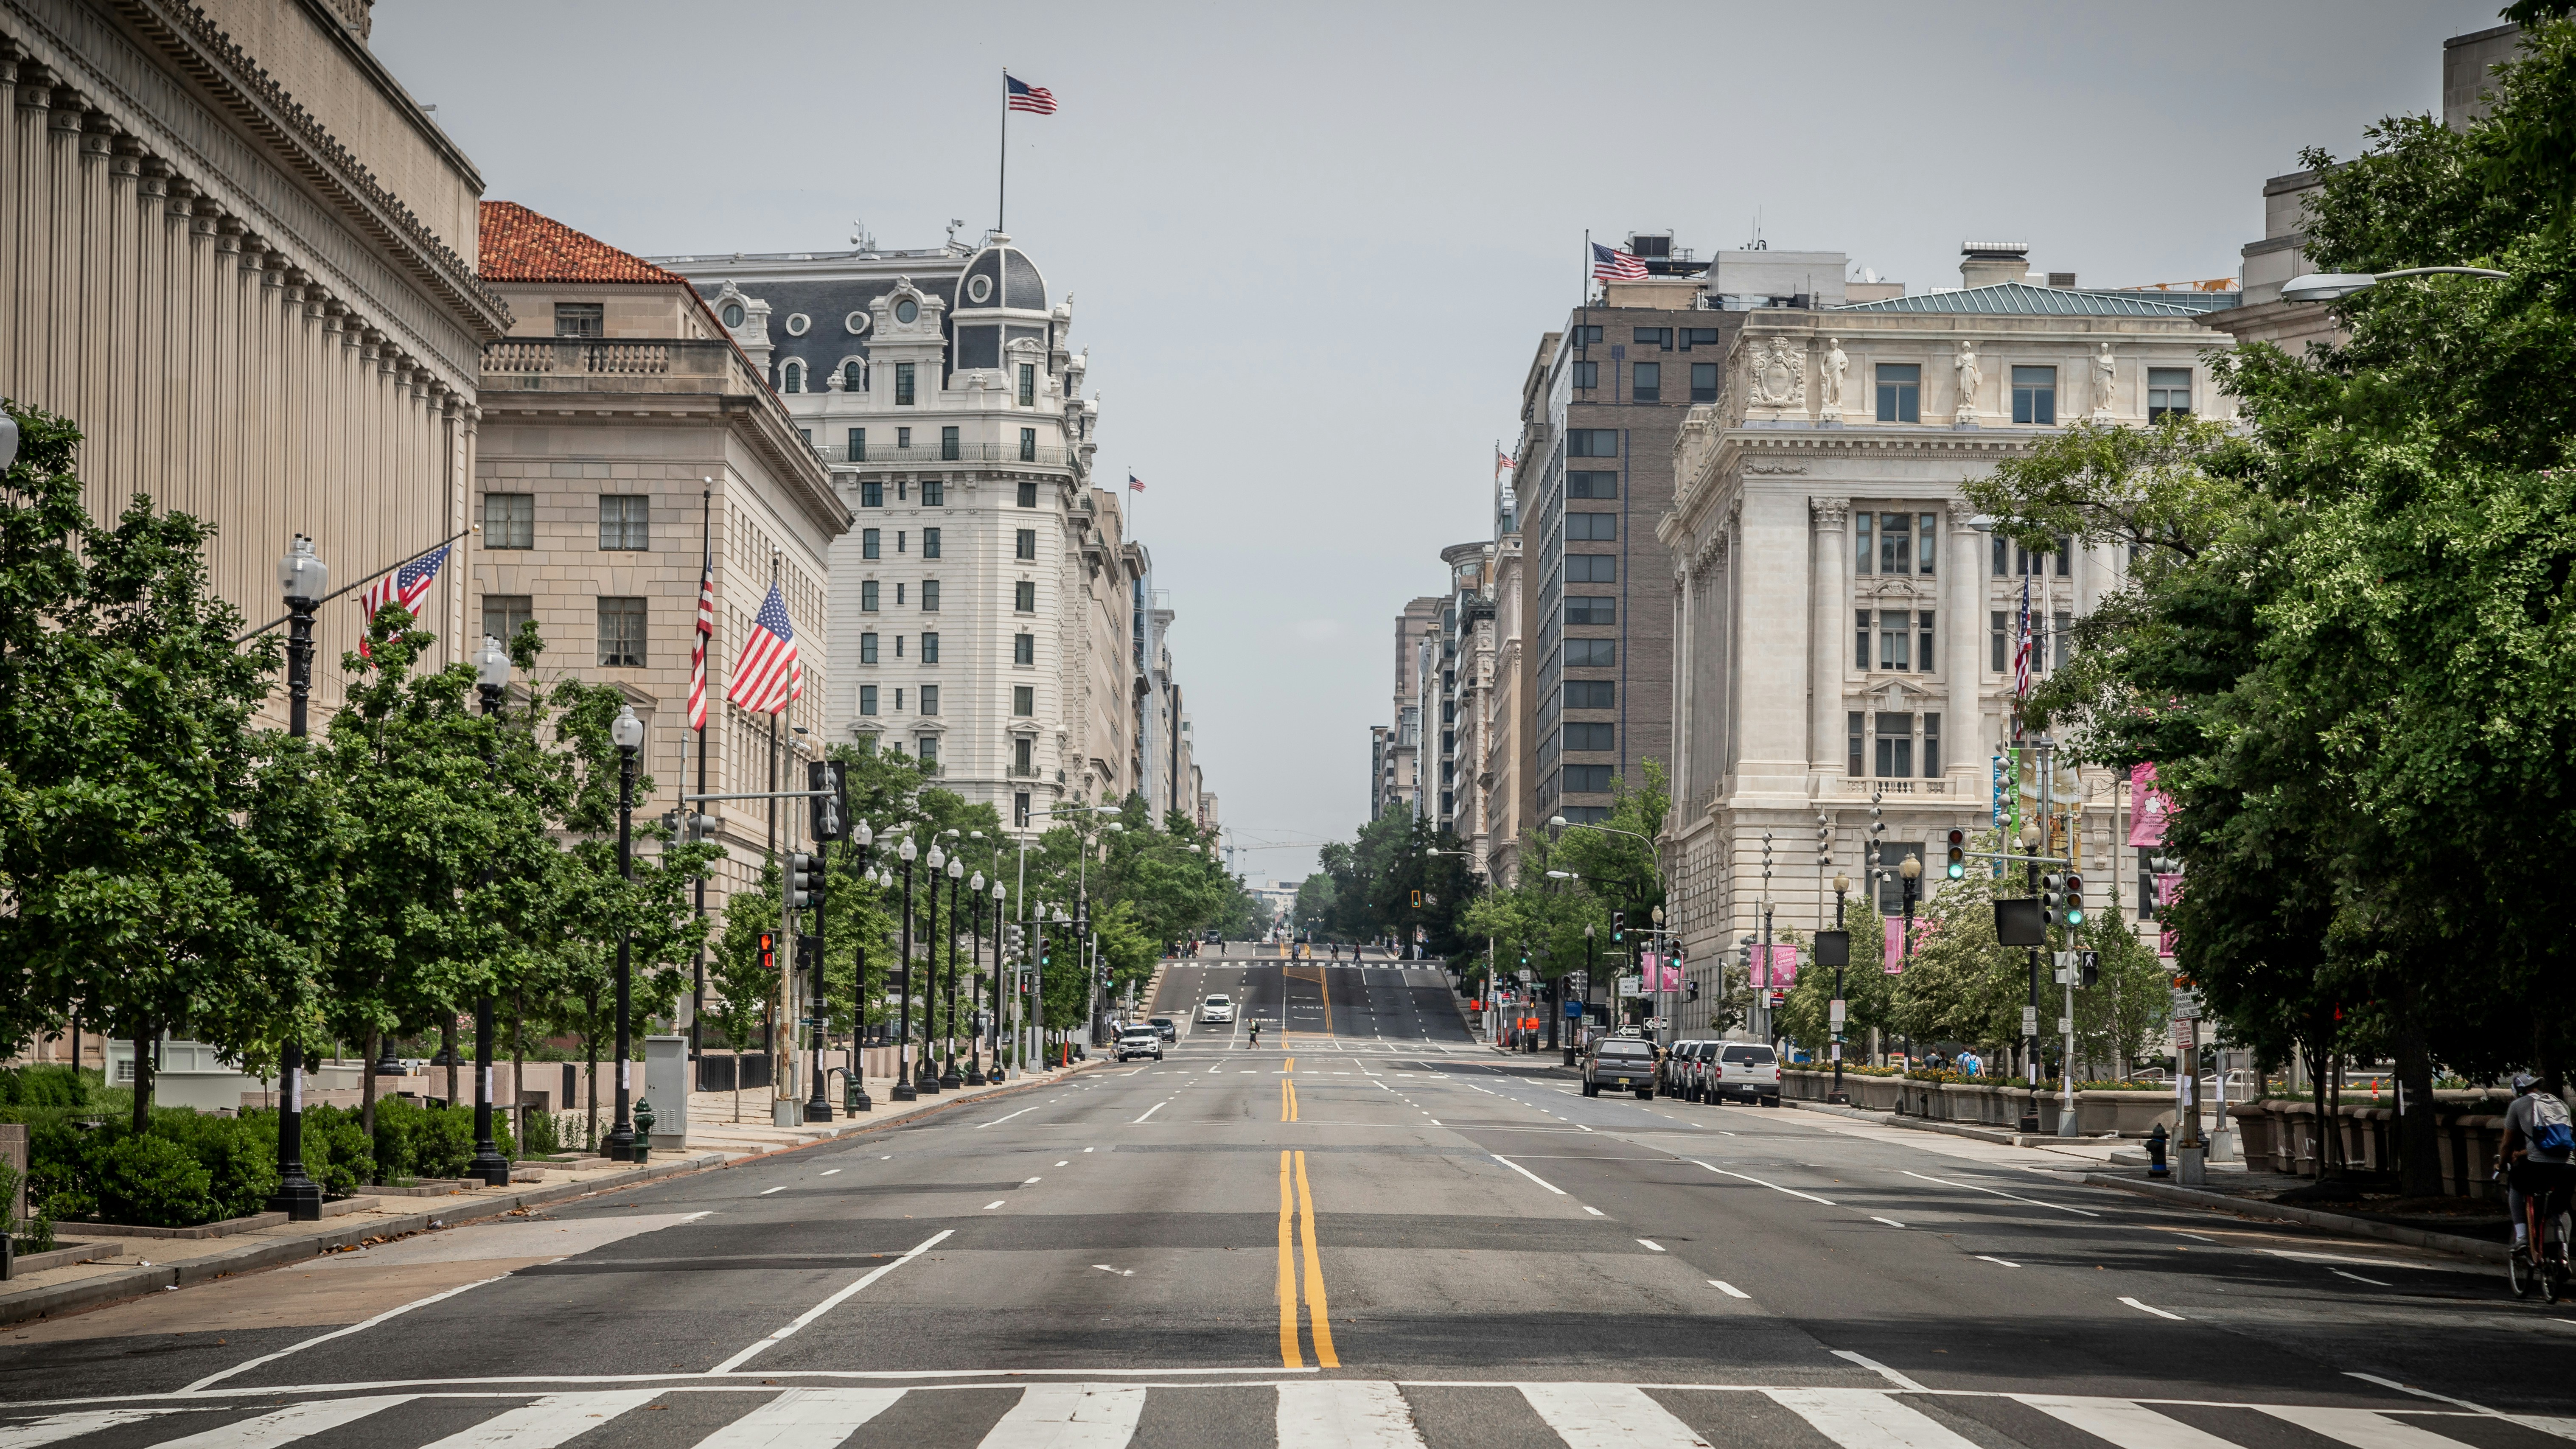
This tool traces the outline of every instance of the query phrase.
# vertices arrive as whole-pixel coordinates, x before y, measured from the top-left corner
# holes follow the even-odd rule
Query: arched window
[[[727,304],[722,313],[722,320],[727,327],[738,327],[743,325],[745,313],[739,304]]]
[[[861,365],[856,360],[844,364],[843,381],[845,391],[856,392],[863,390]]]
[[[803,371],[801,364],[791,360],[785,364],[782,370],[783,392],[790,394],[800,393],[802,389]]]

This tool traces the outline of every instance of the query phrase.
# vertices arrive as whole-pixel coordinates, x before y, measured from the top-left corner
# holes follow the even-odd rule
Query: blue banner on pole
[[[1569,1000],[1563,1003],[1563,1013],[1566,1017],[1580,1019],[1584,1013],[1584,1003],[1576,1000]]]

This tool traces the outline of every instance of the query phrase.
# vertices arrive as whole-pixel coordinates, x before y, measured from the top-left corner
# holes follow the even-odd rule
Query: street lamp
[[[288,653],[289,735],[299,739],[307,737],[315,607],[328,592],[328,568],[315,555],[311,539],[298,533],[278,565],[278,580],[290,617]],[[279,1188],[269,1201],[269,1210],[285,1212],[291,1221],[319,1221],[323,1191],[307,1174],[300,1156],[302,1044],[292,1028],[281,1048],[278,1151]],[[16,450],[17,428],[11,419],[4,442],[12,459]]]
[[[490,1186],[508,1186],[511,1180],[510,1163],[500,1154],[494,1137],[492,1092],[494,1059],[495,1001],[488,982],[476,1005],[476,1039],[475,1154],[467,1170]],[[496,638],[487,636],[484,646],[474,657],[483,714],[496,718],[501,714],[512,660]],[[497,746],[493,768],[497,772],[498,754]]]
[[[940,1056],[938,1028],[939,987],[938,952],[939,929],[938,892],[941,873],[948,861],[935,831],[932,845],[923,862],[928,873],[925,900],[924,952],[926,987],[923,998],[924,1020],[924,1041],[922,1062],[913,1079],[916,1091],[935,1095],[942,1090],[941,1076],[935,1069]]]
[[[852,1113],[873,1111],[873,1099],[865,1089],[864,1061],[867,991],[865,966],[866,932],[861,930],[857,943],[854,970],[854,1014],[850,1068],[851,1092],[846,1105]],[[858,851],[858,875],[861,881],[873,883],[875,878],[867,862],[874,838],[868,822],[862,819],[855,822],[850,839]]]
[[[956,1090],[966,1085],[956,1063],[954,1048],[958,1032],[957,961],[955,921],[958,913],[958,893],[965,873],[961,858],[951,854],[946,869],[950,884],[949,913],[945,934],[948,952],[946,1018],[949,1033],[944,1054],[944,1068],[939,1079],[942,1090]]]
[[[913,1084],[910,1057],[910,1010],[912,994],[912,868],[918,852],[913,838],[906,832],[896,852],[902,863],[902,931],[899,982],[898,1080],[890,1092],[891,1101],[902,1102],[917,1101],[918,1091]]]
[[[2343,299],[2390,279],[2435,274],[2460,275],[2494,280],[2507,279],[2511,274],[2491,269],[2453,266],[2435,266],[2396,270],[2382,273],[2330,274],[2308,274],[2297,277],[2284,284],[2280,297],[2284,302],[2329,302]]]
[[[1584,927],[1586,950],[1584,978],[1586,988],[1585,997],[1588,1002],[1590,976],[1597,970],[1597,943],[1596,926],[1588,921]],[[1564,1040],[1562,1066],[1574,1066],[1577,1047],[1574,1031],[1568,1026]],[[1563,993],[1560,986],[1557,1010],[1562,1017]]]
[[[983,926],[987,881],[979,869],[969,879],[967,887],[974,897],[974,910],[971,924],[972,942],[968,971],[969,993],[975,1009],[969,1013],[970,1049],[968,1068],[963,1080],[965,1085],[985,1085],[988,1081],[981,1066],[982,1032],[976,1018],[981,1015],[982,990],[974,981],[983,969]]]
[[[1006,885],[998,879],[998,865],[992,887],[993,927],[992,1013],[988,1024],[987,1035],[992,1060],[987,1082],[998,1084],[1006,1079],[999,1049],[999,1035],[1005,1006],[1003,960],[1006,945],[1005,910]]]
[[[635,1136],[630,1116],[631,1082],[631,928],[621,927],[617,958],[615,1047],[618,1067],[614,1122],[608,1144],[608,1155],[612,1161],[638,1161]],[[637,772],[637,758],[646,730],[629,705],[623,705],[610,733],[619,752],[620,770],[618,860],[621,881],[631,886],[633,875],[632,834],[633,790]]]

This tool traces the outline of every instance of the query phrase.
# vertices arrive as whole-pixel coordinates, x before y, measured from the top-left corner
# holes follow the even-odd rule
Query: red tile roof
[[[485,201],[480,203],[479,274],[485,282],[572,283],[664,283],[688,286],[686,279],[513,202]]]

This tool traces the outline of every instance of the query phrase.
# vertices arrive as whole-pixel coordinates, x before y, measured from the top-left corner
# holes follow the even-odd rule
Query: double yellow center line
[[[1293,1079],[1296,1060],[1292,1057],[1287,1059],[1282,1084],[1283,1089],[1282,1122],[1295,1122],[1299,1120],[1297,1099]]]
[[[1308,1182],[1304,1152],[1283,1150],[1280,1162],[1280,1214],[1278,1232],[1279,1261],[1277,1287],[1280,1341],[1284,1368],[1303,1368],[1298,1319],[1299,1279],[1296,1246],[1301,1241],[1304,1255],[1302,1283],[1315,1360],[1323,1368],[1340,1367],[1329,1324],[1329,1307],[1320,1264],[1311,1191]]]

